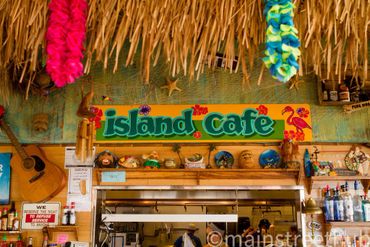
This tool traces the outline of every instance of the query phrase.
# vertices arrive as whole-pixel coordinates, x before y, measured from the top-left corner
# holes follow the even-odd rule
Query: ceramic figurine
[[[149,154],[145,154],[141,157],[145,160],[143,166],[147,169],[159,169],[160,167],[160,162],[158,153],[155,151],[153,151]]]
[[[118,164],[120,167],[127,168],[136,168],[140,167],[141,164],[140,160],[133,156],[123,156],[118,160]]]
[[[308,149],[305,149],[304,158],[304,172],[306,177],[311,177],[313,173],[313,169],[312,164],[310,157],[310,155]]]
[[[253,154],[251,150],[243,150],[240,154],[238,160],[239,168],[244,169],[259,168],[257,164],[253,162],[252,158],[253,156]]]
[[[177,165],[174,159],[172,158],[166,158],[164,162],[164,166],[169,169],[174,169],[178,166]]]
[[[107,150],[104,151],[98,154],[94,161],[95,165],[95,167],[100,168],[115,168],[117,160],[118,160],[116,155],[115,155],[111,152]]]
[[[299,169],[300,165],[300,158],[298,157],[299,153],[298,148],[298,144],[292,140],[284,139],[280,146],[282,158],[282,167],[284,168],[295,169]]]

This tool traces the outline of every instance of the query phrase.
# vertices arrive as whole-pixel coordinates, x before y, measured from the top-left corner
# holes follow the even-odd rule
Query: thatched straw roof
[[[238,66],[242,71],[246,82],[248,81],[248,71],[253,68],[254,59],[258,56],[257,48],[264,43],[265,19],[263,15],[263,0],[150,0],[146,1],[132,0],[89,0],[89,7],[87,29],[85,72],[89,73],[92,64],[96,61],[102,61],[107,68],[109,58],[115,60],[114,72],[123,64],[128,66],[133,62],[134,54],[139,50],[141,54],[143,81],[148,83],[151,64],[156,64],[160,56],[164,56],[170,68],[171,74],[184,73],[191,77],[196,77],[204,71],[205,66],[214,66],[214,59],[216,52],[222,52],[227,59],[226,66],[231,68],[232,58],[239,56]],[[362,78],[367,78],[370,13],[370,1],[364,0],[341,1],[335,0],[296,0],[295,24],[298,29],[302,45],[302,60],[303,70],[313,68],[316,74],[324,78],[342,77],[346,70]],[[18,72],[16,79],[29,89],[41,62],[46,59],[43,51],[48,9],[46,0],[14,0],[10,1],[0,0],[1,38],[0,63],[2,72],[9,70]],[[11,93],[11,87],[5,87],[12,82],[2,80],[1,96],[5,97]],[[129,44],[129,49],[122,52],[125,41]]]

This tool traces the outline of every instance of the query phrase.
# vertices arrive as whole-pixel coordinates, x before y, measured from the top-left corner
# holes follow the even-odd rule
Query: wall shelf
[[[327,222],[325,225],[330,228],[352,228],[350,227],[356,228],[365,227],[370,228],[370,222]]]
[[[78,226],[72,225],[60,225],[58,226],[49,226],[45,227],[47,231],[49,238],[49,239],[53,240],[55,238],[54,235],[58,233],[71,233],[71,235],[76,239],[74,240],[78,241]]]
[[[308,194],[311,194],[311,189],[312,191],[313,184],[321,182],[346,181],[361,181],[362,184],[364,189],[364,192],[367,193],[369,189],[370,181],[370,176],[313,176],[309,178],[308,179],[308,189],[307,187]]]
[[[250,185],[254,185],[256,181],[261,180],[261,181],[272,180],[274,184],[280,184],[280,182],[289,182],[283,180],[289,180],[291,184],[289,185],[298,185],[299,183],[301,173],[299,169],[152,169],[140,169],[96,169],[97,179],[99,185],[128,185],[132,181],[146,185],[150,185],[154,181],[161,181],[169,185],[179,185],[182,183],[187,184],[191,183],[197,185],[210,180],[231,180],[236,184],[242,180],[244,180],[243,184],[248,184],[249,180]],[[116,182],[105,182],[101,181],[101,176],[104,171],[115,172],[125,171],[126,181]]]
[[[8,235],[15,234],[20,234],[23,232],[19,231],[0,231],[0,234],[10,234]]]

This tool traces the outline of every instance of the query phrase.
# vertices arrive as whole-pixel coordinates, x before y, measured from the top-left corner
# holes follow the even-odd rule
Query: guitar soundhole
[[[45,164],[42,159],[37,156],[33,156],[35,155],[31,156],[35,161],[35,165],[34,169],[38,172],[40,172],[44,170],[45,168]]]
[[[35,160],[33,158],[29,157],[28,157],[23,160],[23,164],[24,168],[29,169],[30,169],[34,168],[35,164]]]

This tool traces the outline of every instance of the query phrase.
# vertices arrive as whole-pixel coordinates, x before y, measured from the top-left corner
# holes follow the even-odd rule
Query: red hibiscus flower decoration
[[[289,140],[294,140],[296,135],[295,131],[293,130],[288,130],[290,131],[284,130],[284,139]]]
[[[96,129],[101,128],[101,118],[103,114],[102,110],[100,108],[92,106],[90,109],[90,110],[94,115],[95,113],[95,117],[89,118],[90,123],[91,122],[95,122],[95,127]]]
[[[308,109],[305,109],[303,106],[302,108],[298,108],[297,110],[297,114],[302,118],[307,118],[309,114],[310,113]]]
[[[305,134],[302,132],[298,132],[298,130],[295,134],[296,138],[296,141],[304,141],[305,137]]]
[[[198,104],[196,104],[196,105],[192,107],[193,111],[193,114],[194,116],[206,114],[208,113],[208,107],[202,107]]]
[[[256,109],[260,115],[267,115],[268,111],[268,108],[266,106],[262,105],[261,105],[257,108]]]
[[[197,139],[199,139],[203,136],[202,135],[200,131],[196,131],[195,133],[194,131],[193,137]]]
[[[5,111],[4,107],[0,105],[0,118],[2,118],[4,116],[5,112]]]

